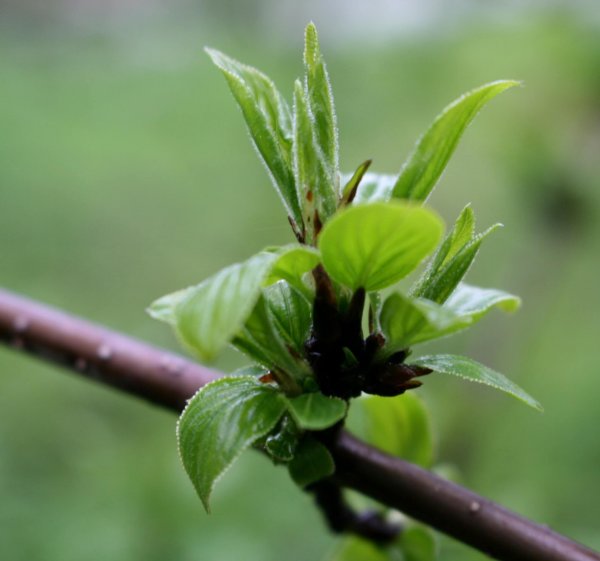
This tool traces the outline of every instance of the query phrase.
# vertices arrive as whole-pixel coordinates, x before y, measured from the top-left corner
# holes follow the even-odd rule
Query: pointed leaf
[[[464,246],[436,272],[430,276],[420,285],[418,285],[411,291],[413,296],[423,297],[435,302],[440,303],[445,302],[468,271],[477,254],[482,243],[485,238],[499,227],[501,227],[501,224],[496,224],[484,232],[474,237]]]
[[[312,373],[309,366],[300,353],[290,352],[291,347],[277,327],[264,292],[259,298],[252,312],[246,321],[242,329],[238,332],[233,340],[234,346],[267,368],[279,374],[277,379],[285,391],[291,391],[295,393],[299,391],[298,382]]]
[[[436,372],[458,376],[467,380],[488,385],[507,393],[513,396],[539,411],[543,410],[542,405],[523,390],[503,375],[469,358],[456,355],[440,354],[421,357],[413,362],[413,364],[429,368]]]
[[[314,250],[298,245],[290,245],[259,253],[243,263],[235,264],[221,271],[197,285],[160,298],[150,306],[149,311],[152,316],[172,324],[183,342],[203,360],[211,360],[230,342],[232,338],[241,328],[257,301],[262,285],[275,282],[283,275],[302,286],[301,275],[311,269],[318,260],[318,254]]]
[[[163,321],[173,326],[176,325],[177,319],[175,313],[177,306],[189,296],[194,287],[189,287],[166,295],[154,301],[146,310],[151,317],[160,321]]]
[[[235,264],[222,270],[190,291],[185,299],[176,306],[175,311],[177,332],[184,343],[189,347],[203,360],[212,360],[229,342],[239,330],[254,307],[260,293],[260,289],[267,275],[278,258],[276,254],[263,252],[243,263]]]
[[[262,291],[271,314],[272,322],[275,328],[289,346],[299,355],[304,355],[304,344],[308,338],[312,322],[310,304],[300,292],[291,286],[285,281],[280,281]]]
[[[338,175],[338,138],[337,125],[332,90],[327,70],[320,50],[316,28],[313,23],[308,23],[305,32],[305,49],[304,53],[305,81],[309,111],[312,117],[317,145],[323,155],[325,164],[330,175],[334,178]]]
[[[346,204],[354,200],[359,186],[361,182],[372,162],[371,160],[367,160],[359,165],[353,175],[348,178],[344,178],[345,185],[342,190],[342,195],[341,199],[342,204]]]
[[[222,71],[235,98],[242,112],[254,144],[269,172],[275,186],[289,215],[300,231],[302,226],[302,216],[292,168],[292,157],[291,153],[292,139],[291,118],[289,108],[270,79],[258,70],[239,62],[216,50],[206,49],[214,64]]]
[[[481,288],[464,283],[460,283],[446,302],[445,306],[456,314],[463,317],[468,316],[472,318],[473,322],[479,319],[495,307],[499,308],[506,312],[512,312],[517,310],[521,304],[521,298],[500,290]]]
[[[305,487],[317,481],[333,474],[335,470],[335,465],[332,457],[328,449],[320,442],[308,434],[301,441],[296,449],[294,457],[289,466],[289,471],[292,478],[299,486]]]
[[[286,407],[282,395],[272,386],[258,382],[253,376],[222,378],[201,388],[190,401],[180,417],[177,430],[179,449],[184,466],[206,510],[209,511],[209,498],[215,483],[243,451],[274,428],[284,412]]]
[[[334,176],[324,159],[323,154],[316,143],[314,123],[309,112],[305,91],[300,82],[296,80],[294,92],[294,122],[293,149],[295,180],[298,187],[305,227],[306,242],[313,244],[319,232],[321,226],[336,210],[338,197],[334,182]]]
[[[332,278],[354,290],[362,287],[369,291],[379,290],[396,282],[408,274],[433,250],[442,233],[442,223],[439,217],[430,210],[397,202],[353,206],[337,213],[324,228],[321,234],[319,246],[321,251],[323,265]]]
[[[433,435],[430,416],[424,404],[414,392],[408,392],[394,398],[364,395],[354,401],[348,415],[348,425],[353,432],[374,446],[390,454],[427,468],[431,466],[433,461]]]
[[[393,293],[385,300],[380,317],[381,327],[386,340],[383,351],[387,356],[417,343],[441,337],[470,325],[472,320],[469,316],[462,317],[450,309],[427,300],[411,298],[398,293]]]
[[[322,430],[332,426],[336,423],[344,418],[347,410],[347,403],[341,399],[327,396],[319,392],[314,392],[305,394],[292,398],[288,398],[289,411],[300,428],[307,430]]]
[[[520,84],[512,80],[503,80],[484,85],[463,95],[444,109],[421,139],[418,141],[415,149],[404,165],[393,189],[393,197],[418,201],[424,201],[430,193],[444,170],[462,135],[469,124],[484,105],[497,95],[507,89]]]

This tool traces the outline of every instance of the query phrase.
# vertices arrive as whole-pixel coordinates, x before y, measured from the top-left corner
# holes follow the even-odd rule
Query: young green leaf
[[[203,360],[210,361],[224,348],[241,328],[254,307],[260,294],[261,286],[278,257],[275,253],[261,252],[243,263],[235,264],[224,269],[192,289],[184,300],[177,305],[174,311],[177,332],[182,341]]]
[[[449,259],[445,260],[443,266],[439,268],[436,272],[430,275],[426,273],[425,278],[419,281],[411,291],[411,295],[425,298],[438,303],[444,303],[452,293],[468,271],[477,254],[484,239],[502,225],[496,224],[480,234],[475,236]]]
[[[422,401],[414,393],[408,392],[400,396],[393,398],[374,396],[363,396],[353,401],[353,405],[349,412],[348,419],[348,425],[352,431],[374,446],[390,454],[427,468],[431,467],[433,460],[433,437],[430,417]]]
[[[345,205],[354,200],[359,186],[361,182],[372,162],[371,160],[367,160],[359,165],[355,172],[349,178],[345,178],[345,184],[342,190],[341,204]]]
[[[370,541],[353,536],[346,536],[336,548],[332,555],[327,558],[327,561],[406,561],[402,558],[398,558],[398,556],[377,545]]]
[[[386,356],[409,347],[414,344],[441,337],[467,327],[472,322],[471,317],[459,315],[449,308],[424,299],[418,299],[405,296],[399,293],[393,293],[386,300],[383,305],[380,316],[381,327],[386,340],[384,350]]]
[[[307,430],[322,430],[332,426],[336,423],[344,418],[347,410],[347,403],[342,399],[326,396],[318,391],[311,393],[306,393],[296,397],[287,399],[290,413],[300,428]]]
[[[241,328],[254,307],[263,285],[275,282],[283,275],[301,285],[300,276],[312,268],[319,258],[315,251],[303,246],[290,245],[259,253],[245,262],[233,265],[224,269],[196,286],[188,288],[160,298],[150,306],[149,312],[152,316],[172,324],[181,340],[203,360],[210,361],[226,346]]]
[[[428,197],[445,168],[461,137],[468,125],[483,106],[494,97],[507,89],[520,84],[512,80],[501,80],[484,85],[465,94],[446,107],[423,136],[417,143],[415,149],[404,165],[394,186],[392,196],[396,198],[423,201]]]
[[[310,300],[312,300],[312,292],[302,280],[302,276],[316,267],[320,261],[320,253],[314,248],[303,245],[290,246],[281,254],[281,247],[275,250],[280,253],[280,257],[276,262],[272,270],[265,280],[265,285],[269,285],[274,283],[281,279],[286,281],[297,289]]]
[[[467,380],[488,385],[500,390],[513,396],[539,411],[543,410],[542,406],[533,398],[518,386],[501,374],[469,358],[461,356],[444,354],[421,357],[411,363],[431,369],[436,372],[458,376]]]
[[[326,167],[330,176],[335,180],[338,174],[338,132],[332,90],[327,70],[320,50],[316,26],[310,22],[305,29],[305,45],[304,56],[306,97],[308,102],[308,107],[314,123],[314,132],[317,145],[323,156]]]
[[[289,471],[292,478],[299,486],[305,487],[319,480],[332,475],[335,470],[335,465],[332,457],[328,449],[321,443],[313,437],[308,434],[306,434],[297,447],[293,459],[289,464]]]
[[[397,543],[403,554],[403,561],[435,561],[438,557],[438,547],[435,534],[430,528],[419,525],[412,525],[403,529],[398,539]]]
[[[175,311],[178,305],[186,299],[190,294],[194,287],[188,287],[162,297],[153,302],[146,310],[151,317],[169,324],[175,326],[177,322]]]
[[[477,321],[495,307],[507,312],[514,312],[520,307],[521,301],[519,297],[500,290],[481,288],[464,283],[460,283],[446,302],[445,306],[459,316],[472,318],[472,322]]]
[[[177,431],[180,454],[185,468],[206,510],[209,511],[209,501],[211,492],[216,482],[240,454],[257,440],[271,431],[284,413],[286,406],[282,395],[273,386],[261,383],[251,376],[222,378],[201,388],[188,403],[180,418]]]
[[[432,279],[440,270],[447,263],[473,238],[474,234],[475,219],[473,211],[469,204],[462,211],[456,221],[452,229],[447,235],[441,244],[413,289],[413,293],[418,294]]]
[[[269,310],[273,325],[288,347],[298,356],[304,354],[304,344],[308,338],[311,326],[311,306],[304,296],[297,290],[285,281],[280,281],[262,290]]]
[[[294,94],[294,113],[293,156],[295,179],[300,197],[305,228],[305,241],[310,244],[314,244],[321,227],[336,210],[338,199],[332,171],[325,161],[322,151],[318,148],[314,124],[308,108],[305,90],[299,81],[295,81]]]
[[[362,287],[368,291],[379,290],[396,282],[411,272],[434,248],[441,235],[443,226],[440,218],[430,210],[397,202],[352,206],[337,213],[324,228],[321,234],[319,243],[324,267],[333,279],[354,290]]]
[[[311,375],[310,367],[300,354],[290,352],[291,348],[284,335],[278,329],[264,291],[259,298],[252,312],[246,321],[243,327],[236,335],[233,341],[235,347],[270,370],[274,371],[283,390],[294,394],[300,392],[299,381]],[[295,322],[298,318],[289,318],[289,322]]]
[[[269,172],[275,187],[281,198],[284,205],[298,232],[302,230],[302,215],[292,167],[292,132],[291,117],[289,108],[271,80],[257,69],[243,64],[216,50],[207,48],[206,50],[213,62],[222,72],[242,112],[254,144]]]

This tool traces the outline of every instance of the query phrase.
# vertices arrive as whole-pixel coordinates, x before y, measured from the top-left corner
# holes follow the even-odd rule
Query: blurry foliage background
[[[523,311],[511,318],[496,314],[471,333],[438,343],[437,349],[467,353],[506,373],[543,403],[547,412],[540,416],[501,394],[453,380],[429,378],[419,393],[429,402],[437,429],[439,460],[457,466],[463,484],[595,548],[600,548],[600,420],[599,275],[600,15],[596,2],[312,2],[75,1],[3,0],[0,4],[0,243],[2,285],[153,342],[177,349],[170,332],[144,314],[144,307],[157,296],[195,282],[269,244],[292,240],[280,204],[250,145],[241,118],[223,80],[200,49],[208,43],[268,72],[289,98],[294,77],[301,72],[302,29],[310,18],[318,24],[337,102],[342,164],[349,171],[369,156],[378,171],[396,172],[415,140],[444,105],[469,88],[497,78],[522,78],[527,87],[496,99],[468,131],[431,201],[449,222],[471,200],[482,228],[500,219],[507,227],[488,242],[470,274],[470,282],[508,289],[524,297]],[[178,461],[173,415],[0,348],[0,556],[13,560],[296,560],[319,559],[335,545],[308,499],[259,454],[246,454],[217,488],[212,516],[205,515]],[[444,561],[484,558],[444,539]],[[243,359],[231,353],[217,365],[225,370],[239,365]]]

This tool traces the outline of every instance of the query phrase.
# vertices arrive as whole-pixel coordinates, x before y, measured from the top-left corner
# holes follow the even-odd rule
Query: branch
[[[329,444],[336,463],[336,480],[342,485],[356,490],[402,512],[498,559],[509,561],[600,561],[600,555],[546,528],[519,516],[490,501],[414,465],[382,453],[343,431],[332,438]],[[109,385],[173,410],[180,411],[189,397],[200,387],[217,377],[218,373],[173,354],[0,289],[0,340],[13,347],[58,364],[101,383]]]

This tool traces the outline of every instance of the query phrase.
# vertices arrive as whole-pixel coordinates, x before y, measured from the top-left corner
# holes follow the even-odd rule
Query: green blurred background
[[[599,289],[600,13],[596,2],[388,2],[150,1],[1,0],[0,5],[0,246],[2,285],[160,345],[178,348],[168,330],[145,315],[144,308],[157,296],[195,282],[269,244],[291,241],[283,211],[249,142],[240,116],[222,78],[201,50],[208,43],[268,72],[289,98],[293,79],[301,72],[302,29],[311,18],[318,24],[336,98],[343,168],[349,170],[370,156],[377,171],[396,172],[416,139],[443,106],[467,89],[498,78],[522,78],[526,86],[495,99],[468,131],[431,201],[449,222],[470,200],[483,227],[499,220],[507,227],[488,241],[468,279],[475,284],[503,287],[524,297],[524,307],[514,318],[495,313],[472,332],[443,342],[434,348],[469,354],[509,375],[545,405],[543,416],[500,394],[453,380],[430,378],[419,392],[430,405],[437,432],[438,460],[457,466],[462,482],[480,493],[600,550],[600,293]],[[0,348],[0,558],[14,560],[319,560],[335,545],[308,499],[259,454],[247,453],[216,489],[213,515],[205,515],[178,461],[174,415]],[[444,539],[443,561],[479,561],[484,557]],[[231,353],[216,366],[230,370],[244,361]]]

